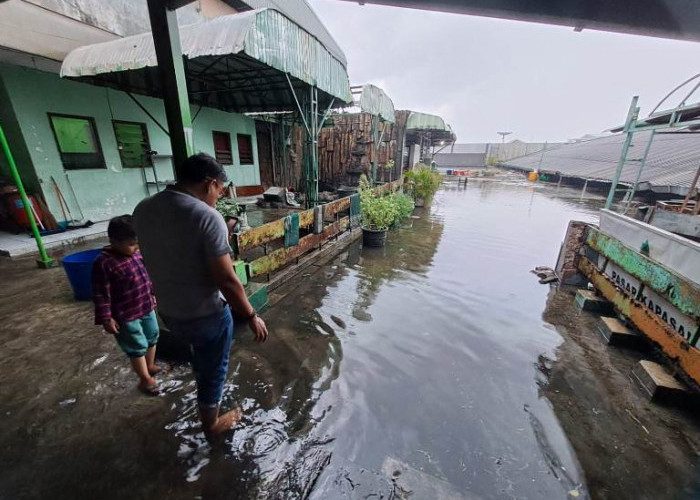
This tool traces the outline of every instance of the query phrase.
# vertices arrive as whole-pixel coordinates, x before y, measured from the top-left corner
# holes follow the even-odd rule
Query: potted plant
[[[224,218],[231,234],[241,229],[241,226],[247,225],[247,221],[245,219],[245,207],[237,204],[236,200],[229,198],[222,198],[217,201],[216,209]]]
[[[393,204],[395,205],[396,217],[392,227],[398,227],[405,218],[409,217],[413,213],[415,206],[414,200],[408,195],[401,193],[393,193],[387,196],[391,198]]]
[[[361,225],[363,233],[363,242],[366,246],[377,247],[383,247],[386,241],[387,232],[397,219],[397,209],[395,201],[389,196],[383,196],[375,193],[369,186],[369,182],[364,174],[360,180],[361,218]]]
[[[441,181],[439,173],[433,170],[425,164],[417,164],[412,171],[407,172],[405,176],[411,189],[415,202],[415,207],[422,207],[430,204],[433,196],[439,187]]]

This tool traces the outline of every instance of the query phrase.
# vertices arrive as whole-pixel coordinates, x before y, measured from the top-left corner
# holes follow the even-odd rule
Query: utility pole
[[[496,133],[501,136],[502,140],[502,144],[504,144],[505,138],[507,136],[513,133],[511,132],[502,131]]]
[[[512,132],[508,131],[500,131],[496,133],[501,136],[502,141],[502,145],[500,153],[502,153],[498,156],[502,156],[501,160],[504,161],[506,160],[505,155],[505,151],[504,147],[505,137],[512,134]]]

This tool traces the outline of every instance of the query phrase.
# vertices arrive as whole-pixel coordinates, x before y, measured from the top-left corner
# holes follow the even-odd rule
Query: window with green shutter
[[[117,144],[123,168],[143,168],[147,167],[147,152],[150,148],[148,139],[147,130],[145,123],[121,121],[114,120],[113,123]]]
[[[48,116],[63,166],[66,170],[81,169],[107,168],[106,167],[100,144],[94,119],[88,117],[48,113]]]

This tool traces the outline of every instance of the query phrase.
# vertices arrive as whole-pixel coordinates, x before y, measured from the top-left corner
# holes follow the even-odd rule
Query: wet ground
[[[599,200],[515,179],[471,181],[465,190],[449,185],[437,195],[431,210],[418,210],[404,229],[391,233],[386,249],[361,249],[357,243],[328,265],[313,267],[290,286],[294,290],[264,314],[273,337],[264,345],[253,344],[250,333],[238,330],[224,406],[243,406],[246,420],[220,447],[208,447],[196,423],[193,379],[186,364],[178,364],[164,380],[168,392],[158,399],[140,396],[126,362],[111,339],[93,327],[90,306],[73,302],[61,269],[38,271],[30,261],[0,261],[0,343],[0,498],[102,498],[234,499],[238,498],[313,499],[408,498],[412,499],[698,498],[700,432],[691,415],[648,403],[628,379],[629,368],[642,355],[604,347],[596,331],[595,317],[575,311],[570,292],[555,292],[527,271],[538,265],[553,265],[569,219],[595,220]]]

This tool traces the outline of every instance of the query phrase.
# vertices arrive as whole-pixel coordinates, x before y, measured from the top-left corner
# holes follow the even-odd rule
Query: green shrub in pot
[[[361,215],[362,227],[368,229],[376,231],[383,231],[388,229],[395,224],[398,214],[398,209],[395,200],[390,196],[376,195],[368,190],[361,194]]]
[[[422,206],[419,201],[423,201],[428,204],[439,187],[441,180],[440,174],[424,164],[418,164],[410,171],[405,174],[405,176],[409,185],[417,206]]]

